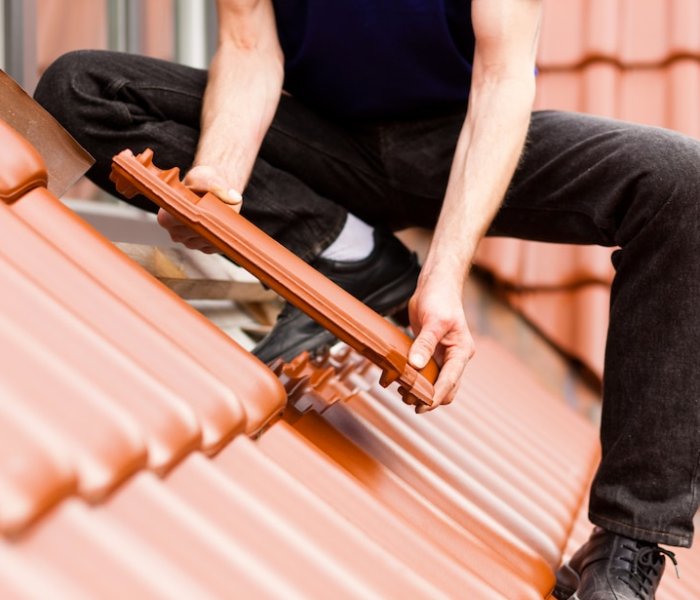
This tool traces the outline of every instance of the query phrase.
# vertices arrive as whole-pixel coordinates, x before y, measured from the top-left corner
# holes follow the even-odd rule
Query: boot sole
[[[557,572],[557,585],[551,597],[557,600],[580,600],[577,594],[577,590],[579,586],[580,580],[579,575],[568,564],[564,564]]]

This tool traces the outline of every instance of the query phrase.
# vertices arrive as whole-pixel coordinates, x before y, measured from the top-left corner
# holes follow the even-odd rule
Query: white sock
[[[338,237],[322,252],[321,257],[325,259],[340,261],[358,261],[364,259],[371,253],[374,248],[374,228],[348,212],[345,224]]]

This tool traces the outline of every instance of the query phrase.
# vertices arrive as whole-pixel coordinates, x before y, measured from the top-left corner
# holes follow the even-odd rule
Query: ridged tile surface
[[[40,184],[10,205],[0,205],[0,273],[6,288],[0,299],[0,395],[0,597],[5,598],[280,598],[454,598],[532,600],[548,596],[554,583],[554,570],[575,536],[586,536],[581,509],[599,455],[596,429],[538,384],[524,366],[493,342],[483,338],[453,405],[419,416],[401,398],[395,384],[385,389],[379,383],[380,369],[346,347],[316,363],[304,355],[271,370],[236,345],[64,208]],[[0,152],[20,153],[28,149],[0,124]],[[698,588],[692,570],[681,585],[669,583],[669,600]],[[684,558],[691,567],[697,552]]]

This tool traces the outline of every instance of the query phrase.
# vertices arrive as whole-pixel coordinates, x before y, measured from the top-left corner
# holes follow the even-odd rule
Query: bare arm
[[[275,113],[281,93],[283,80],[283,57],[277,35],[274,13],[271,0],[218,0],[219,34],[218,47],[209,69],[209,77],[204,96],[201,120],[201,135],[193,166],[184,181],[190,187],[201,192],[210,191],[240,210],[241,195],[249,178],[260,146]],[[158,220],[170,233],[173,240],[182,242],[189,247],[209,252],[216,251],[206,241],[178,222],[166,212],[160,211]]]
[[[283,58],[277,37],[273,8],[270,0],[219,0],[219,46],[210,66],[208,84],[205,92],[201,122],[202,133],[194,162],[195,166],[204,165],[218,169],[228,185],[241,192],[245,186],[263,139],[275,113],[281,93],[283,78]]]
[[[443,365],[436,387],[435,397],[437,404],[452,401],[463,371],[474,350],[474,344],[466,323],[462,306],[462,289],[476,248],[501,204],[523,148],[535,94],[534,68],[542,0],[472,0],[472,19],[476,40],[473,74],[468,113],[457,145],[443,206],[430,249],[420,276],[418,288],[410,304],[411,321],[417,334],[410,356],[411,363],[420,369],[434,353]]]

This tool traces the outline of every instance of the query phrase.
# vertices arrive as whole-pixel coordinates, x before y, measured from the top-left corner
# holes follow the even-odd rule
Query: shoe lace
[[[632,567],[629,573],[629,579],[622,579],[636,594],[642,600],[650,598],[654,587],[658,581],[664,561],[664,557],[668,557],[673,564],[678,578],[680,578],[677,560],[674,553],[664,548],[654,545],[644,546],[640,548],[624,545],[623,547],[635,553],[633,561],[627,561],[632,563]]]

